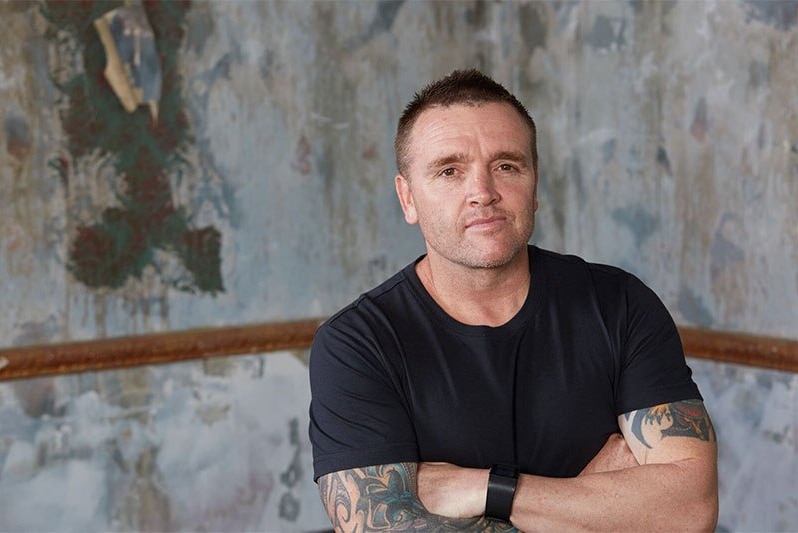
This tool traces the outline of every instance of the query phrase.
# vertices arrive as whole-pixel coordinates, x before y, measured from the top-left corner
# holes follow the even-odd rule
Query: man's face
[[[534,230],[534,214],[537,208],[536,188],[537,176],[532,162],[530,130],[519,113],[508,104],[490,103],[477,106],[456,105],[426,109],[416,120],[409,138],[409,169],[406,176],[396,176],[396,189],[407,223],[419,224],[430,256],[470,268],[492,268],[507,265],[524,248]]]

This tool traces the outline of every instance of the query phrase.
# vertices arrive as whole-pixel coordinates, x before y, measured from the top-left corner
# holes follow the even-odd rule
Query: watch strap
[[[513,500],[515,494],[519,473],[519,469],[517,465],[495,464],[491,469],[489,476],[485,512],[486,517],[509,522]]]

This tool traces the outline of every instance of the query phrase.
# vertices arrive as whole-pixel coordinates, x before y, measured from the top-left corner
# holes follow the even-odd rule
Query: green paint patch
[[[57,85],[63,98],[61,120],[66,136],[67,148],[73,160],[100,156],[111,163],[122,184],[117,196],[120,206],[107,208],[96,223],[79,227],[69,249],[68,267],[77,280],[92,288],[120,288],[131,278],[141,278],[145,268],[151,264],[158,271],[156,251],[161,250],[173,255],[182,263],[185,273],[178,279],[161,279],[179,290],[214,294],[224,290],[220,269],[221,233],[214,227],[193,227],[186,209],[173,205],[169,176],[187,174],[191,169],[183,154],[194,143],[182,96],[182,82],[178,69],[178,55],[185,32],[185,23],[189,2],[144,2],[144,8],[155,35],[162,76],[162,88],[157,121],[153,120],[148,109],[142,106],[132,113],[125,111],[103,74],[106,64],[105,51],[92,22],[104,13],[120,6],[121,2],[94,1],[64,2],[49,1],[42,4],[42,12],[52,26],[51,39],[58,39],[68,32],[78,45],[74,51],[84,71]],[[63,158],[50,162],[61,181],[67,184],[69,166]]]

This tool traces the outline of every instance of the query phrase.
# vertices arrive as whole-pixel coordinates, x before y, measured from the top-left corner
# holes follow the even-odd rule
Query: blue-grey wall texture
[[[460,2],[330,1],[154,3],[144,7],[159,56],[162,85],[156,122],[146,105],[128,114],[102,74],[107,56],[93,22],[117,3],[0,2],[0,50],[0,343],[3,347],[328,315],[424,252],[417,230],[404,224],[394,190],[393,134],[402,106],[422,85],[459,67],[479,67],[516,93],[539,123],[540,209],[533,243],[632,270],[659,294],[679,324],[798,339],[798,1]],[[0,383],[0,531],[305,531],[327,527],[311,474],[307,421],[306,353],[279,353]],[[798,376],[690,359],[720,438],[720,531],[795,531],[798,522]]]

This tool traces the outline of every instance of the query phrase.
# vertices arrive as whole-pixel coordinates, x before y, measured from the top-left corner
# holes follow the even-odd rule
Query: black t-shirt
[[[686,399],[702,399],[685,362],[679,335],[669,314],[655,294],[634,276],[614,267],[588,263],[577,257],[558,254],[529,246],[531,287],[521,310],[507,323],[498,327],[465,325],[449,317],[433,300],[416,275],[415,262],[329,319],[317,331],[310,354],[310,437],[313,448],[315,478],[334,471],[395,462],[443,461],[467,467],[489,468],[494,463],[520,464],[522,472],[552,477],[576,476],[601,448],[610,434],[618,431],[617,416],[633,410]]]

